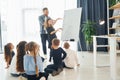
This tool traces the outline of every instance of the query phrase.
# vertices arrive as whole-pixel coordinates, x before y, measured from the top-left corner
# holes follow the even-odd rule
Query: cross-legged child
[[[26,41],[22,41],[20,42],[19,43],[16,48],[17,49],[17,53],[13,59],[11,63],[10,69],[10,73],[13,77],[17,77],[21,76],[26,77],[25,72],[24,74],[23,60],[25,53],[26,55],[25,46],[27,43]]]
[[[65,67],[71,69],[75,67],[75,66],[79,66],[80,65],[78,59],[77,52],[71,49],[70,48],[70,44],[67,42],[65,42],[64,45],[65,50],[67,54],[66,58],[64,60],[64,64],[63,62],[64,66]]]
[[[60,42],[60,40],[56,38],[52,40],[52,47],[50,56],[50,60],[49,60],[50,62],[53,57],[53,64],[46,66],[48,67],[44,70],[48,73],[52,73],[52,76],[54,76],[58,74],[62,71],[63,67],[62,62],[65,58],[66,57],[66,53],[60,46],[59,48]]]
[[[25,46],[27,54],[24,56],[24,68],[25,72],[27,75],[27,79],[30,80],[40,80],[41,77],[45,77],[45,80],[49,79],[48,78],[48,74],[44,72],[43,71],[43,65],[41,57],[38,55],[39,49],[39,45],[37,43],[33,42],[28,42],[30,43],[26,44],[26,48]]]

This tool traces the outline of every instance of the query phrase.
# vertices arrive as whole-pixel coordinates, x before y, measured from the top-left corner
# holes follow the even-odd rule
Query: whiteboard
[[[79,36],[80,26],[81,18],[82,8],[76,8],[78,9],[65,10],[64,15],[63,25],[63,29],[61,39],[63,41],[70,40],[79,41]]]

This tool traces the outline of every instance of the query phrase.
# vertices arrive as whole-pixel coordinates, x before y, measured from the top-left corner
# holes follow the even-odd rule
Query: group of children
[[[17,77],[21,75],[21,76],[25,77],[29,80],[38,80],[42,77],[45,77],[45,80],[47,80],[50,73],[51,74],[54,76],[59,74],[63,69],[65,67],[69,69],[71,69],[75,67],[75,66],[79,66],[78,60],[76,52],[68,48],[70,47],[70,46],[68,42],[65,42],[64,44],[65,52],[60,46],[59,48],[60,42],[60,40],[56,38],[55,37],[52,41],[52,47],[50,55],[50,60],[49,60],[50,62],[53,57],[53,64],[48,65],[44,70],[43,68],[43,64],[41,56],[39,54],[40,46],[35,42],[31,42],[27,43],[26,41],[22,41],[18,44],[16,48],[17,49],[17,53],[15,56],[14,50],[13,52],[14,47],[12,43],[7,43],[9,44],[5,45],[5,60],[7,64],[7,67],[5,68],[8,68],[10,64],[10,69],[13,68],[14,68],[15,72],[10,72],[12,76]],[[14,58],[14,60],[11,59]]]
[[[11,70],[15,70],[13,71],[11,71],[10,74],[15,77],[21,76],[25,77],[29,80],[38,80],[42,77],[46,78],[45,79],[45,80],[49,80],[48,79],[49,74],[52,74],[52,76],[56,76],[57,75],[62,71],[64,67],[69,69],[73,69],[75,66],[79,66],[79,62],[78,60],[77,53],[74,51],[70,49],[70,46],[68,42],[65,42],[64,45],[65,50],[62,49],[64,48],[59,47],[60,45],[60,41],[61,40],[57,39],[56,32],[63,29],[60,28],[56,30],[53,27],[53,21],[50,19],[48,19],[46,23],[45,21],[45,27],[47,31],[49,40],[48,42],[49,42],[50,53],[50,57],[49,61],[51,62],[51,59],[53,59],[53,64],[48,65],[44,70],[43,67],[43,63],[44,63],[42,59],[44,59],[39,55],[40,47],[36,42],[31,42],[27,43],[26,41],[22,41],[18,44],[16,48],[17,52],[17,54],[15,55],[14,50],[13,52],[14,47],[12,43],[8,43],[7,46],[6,44],[4,49],[5,55],[5,60],[7,64],[7,67],[5,68],[9,68],[9,65]],[[13,57],[14,55],[17,57]]]

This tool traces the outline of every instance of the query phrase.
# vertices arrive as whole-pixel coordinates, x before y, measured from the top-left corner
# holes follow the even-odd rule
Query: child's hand
[[[80,66],[80,64],[77,64],[77,66]]]
[[[61,30],[59,29],[58,27],[57,31]]]
[[[62,28],[58,28],[57,31],[64,30]]]
[[[62,18],[58,18],[55,20],[62,20]]]
[[[60,30],[63,30],[63,28],[60,28]]]

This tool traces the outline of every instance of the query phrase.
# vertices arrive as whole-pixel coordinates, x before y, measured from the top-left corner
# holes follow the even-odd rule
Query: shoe
[[[19,74],[10,73],[11,75],[11,76],[15,77],[19,77],[21,75]]]
[[[52,76],[55,76],[59,74],[58,71],[53,71],[52,74]]]
[[[27,78],[27,74],[25,73],[21,74],[22,77]]]
[[[58,68],[57,72],[59,73],[63,71],[63,68]]]

